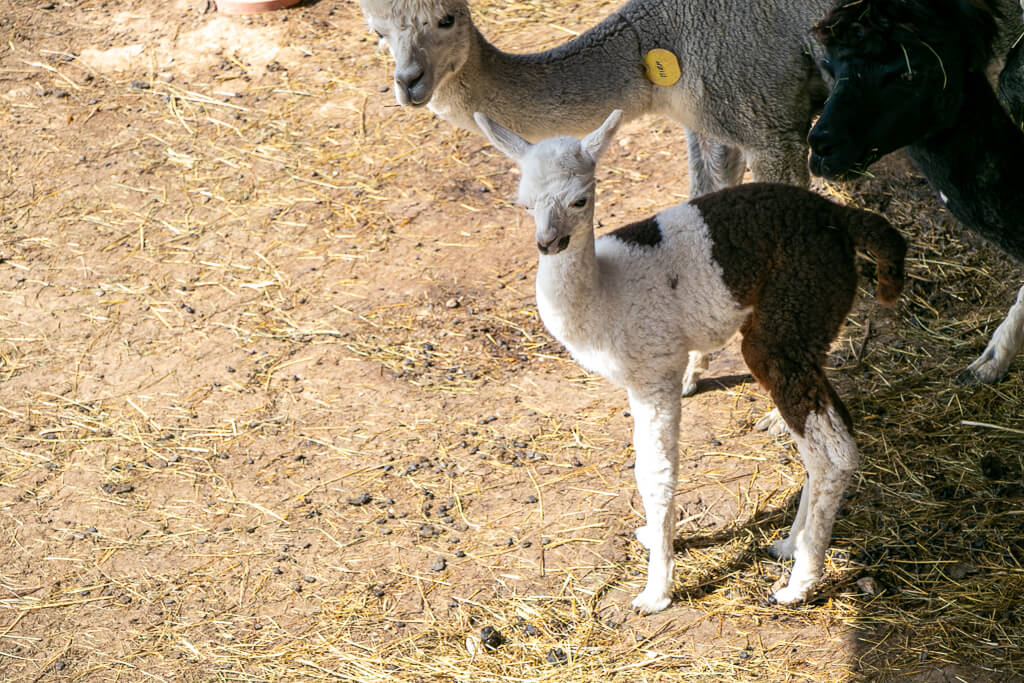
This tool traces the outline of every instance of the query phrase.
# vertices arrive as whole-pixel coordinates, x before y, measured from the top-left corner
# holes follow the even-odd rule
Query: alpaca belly
[[[686,329],[686,335],[690,343],[690,349],[707,353],[718,350],[725,346],[742,325],[745,319],[750,315],[752,307],[737,308],[730,309],[727,315],[722,315],[726,311],[720,311],[717,319],[710,313],[698,323]],[[713,322],[718,323],[713,326],[700,323]]]

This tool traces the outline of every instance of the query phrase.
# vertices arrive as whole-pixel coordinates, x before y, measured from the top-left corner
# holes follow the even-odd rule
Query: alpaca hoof
[[[698,382],[696,380],[684,382],[682,389],[681,395],[684,397],[688,397],[693,395],[697,393],[698,386]]]
[[[787,560],[793,558],[795,542],[791,536],[776,541],[771,544],[768,549],[769,554],[774,558]]]
[[[765,431],[771,436],[775,437],[784,436],[790,434],[790,430],[784,419],[783,419],[777,408],[771,411],[756,422],[754,427],[756,431]]]
[[[772,598],[776,604],[785,605],[793,604],[805,601],[811,592],[811,586],[804,587],[789,585],[773,593]]]
[[[995,353],[987,350],[957,376],[955,381],[962,386],[975,386],[981,384],[992,384],[1000,380],[1006,373],[1008,369],[1008,363],[1002,362]]]
[[[634,533],[636,538],[646,549],[650,550],[657,539],[654,531],[649,526],[645,525],[636,529]]]
[[[649,587],[639,594],[632,602],[633,609],[642,615],[647,615],[659,612],[667,608],[671,603],[671,594],[670,590],[651,590]]]
[[[772,587],[773,591],[772,597],[776,603],[783,605],[793,604],[805,601],[810,597],[819,581],[820,572],[814,571],[810,572],[794,567],[794,571],[790,575],[789,579],[783,586],[783,579],[779,579]]]
[[[955,383],[961,386],[968,387],[976,386],[983,383],[974,370],[970,368],[966,368],[955,377]]]

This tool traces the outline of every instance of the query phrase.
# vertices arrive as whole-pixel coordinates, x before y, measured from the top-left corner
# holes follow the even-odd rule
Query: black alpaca
[[[845,0],[818,24],[815,31],[826,52],[823,67],[832,74],[836,82],[822,115],[810,133],[811,171],[820,176],[843,178],[861,172],[883,155],[903,147],[956,218],[1016,259],[1024,263],[1024,135],[1003,108],[983,72],[991,57],[997,19],[985,2],[977,0]],[[960,381],[992,383],[1002,377],[1024,342],[1024,287],[1004,322],[997,330],[984,353],[962,373]],[[1006,75],[1003,91],[1012,86],[1011,75]],[[1010,62],[1019,61],[1015,50]]]

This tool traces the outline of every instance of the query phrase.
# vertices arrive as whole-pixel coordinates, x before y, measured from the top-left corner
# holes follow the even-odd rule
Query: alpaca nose
[[[422,103],[422,99],[416,96],[423,94],[417,91],[423,88],[416,88],[424,83],[424,69],[417,64],[413,64],[400,71],[396,70],[394,78],[396,83],[407,95],[410,101],[417,104]]]
[[[819,124],[813,127],[808,135],[808,142],[812,150],[816,155],[824,157],[830,156],[835,150],[832,133],[828,128]]]
[[[569,244],[570,240],[570,236],[566,235],[559,238],[555,236],[546,241],[538,240],[537,245],[540,252],[545,255],[556,254],[564,250]]]

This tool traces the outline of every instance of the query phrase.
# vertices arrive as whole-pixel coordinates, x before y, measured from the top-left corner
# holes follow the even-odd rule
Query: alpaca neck
[[[1024,172],[1021,161],[1024,157],[1024,135],[1001,107],[990,85],[981,73],[971,73],[965,84],[964,103],[957,119],[950,127],[931,134],[907,149],[908,154],[935,189],[944,195],[949,209],[964,225],[990,240],[1017,260],[1024,260]]]
[[[540,255],[536,282],[538,309],[544,323],[555,337],[568,346],[590,338],[591,319],[593,312],[601,307],[599,273],[592,231],[583,231],[573,236],[570,246],[556,255]]]
[[[478,110],[532,142],[557,135],[582,136],[597,128],[613,109],[623,109],[628,119],[639,116],[650,107],[652,85],[643,74],[641,46],[638,42],[640,27],[635,27],[624,17],[628,6],[574,40],[548,51],[532,54],[508,54],[494,47],[474,28],[473,42],[466,64],[436,89],[430,104],[431,111],[460,127],[476,130],[472,115]]]

